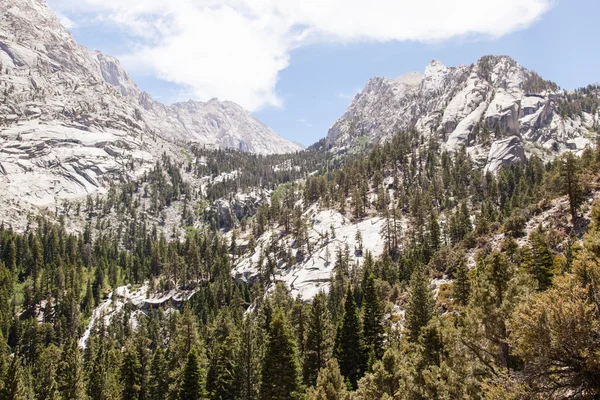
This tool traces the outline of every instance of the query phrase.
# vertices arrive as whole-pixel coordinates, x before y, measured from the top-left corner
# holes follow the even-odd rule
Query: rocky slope
[[[205,103],[192,101],[166,106],[153,100],[148,94],[141,91],[116,59],[78,45],[42,0],[1,0],[0,6],[3,11],[0,27],[0,61],[3,65],[2,84],[5,100],[1,115],[5,123],[34,118],[82,123],[90,128],[117,127],[135,132],[158,135],[165,139],[174,139],[199,142],[208,145],[238,149],[263,154],[299,151],[299,146],[282,138],[241,107],[231,102],[220,102],[215,99]]]
[[[22,220],[17,213],[26,213],[40,206],[50,206],[64,200],[103,192],[111,182],[134,179],[152,166],[164,152],[180,159],[185,151],[184,142],[194,142],[217,148],[231,148],[262,154],[292,152],[302,149],[278,135],[237,104],[212,100],[206,103],[193,101],[167,106],[156,101],[139,89],[116,59],[78,45],[43,0],[0,0],[0,200],[4,205],[0,220],[11,221]]]
[[[520,159],[523,151],[528,154],[535,152],[547,157],[562,151],[581,151],[595,136],[589,131],[597,129],[600,116],[597,110],[591,113],[583,111],[575,115],[565,115],[560,109],[561,101],[565,101],[566,93],[558,89],[556,85],[539,77],[535,72],[529,71],[508,57],[486,56],[473,65],[463,65],[456,67],[447,67],[438,61],[432,61],[423,73],[408,73],[396,79],[384,78],[372,78],[361,92],[352,101],[347,111],[329,130],[326,142],[333,151],[341,152],[353,149],[364,141],[381,142],[389,139],[396,131],[415,128],[427,136],[432,135],[440,140],[448,150],[453,150],[465,144],[473,157],[492,170],[515,159]],[[515,136],[510,140],[504,140],[510,136]]]

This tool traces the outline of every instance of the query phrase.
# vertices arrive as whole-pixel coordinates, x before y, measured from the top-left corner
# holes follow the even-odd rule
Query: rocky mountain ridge
[[[23,220],[22,215],[72,199],[105,192],[112,183],[135,179],[149,169],[165,153],[176,159],[186,159],[186,143],[193,142],[212,148],[229,148],[261,154],[296,152],[302,148],[282,138],[239,105],[214,99],[207,102],[189,101],[168,106],[155,101],[135,84],[117,59],[78,45],[43,0],[0,0],[0,201],[6,206],[0,214],[0,220],[9,221]]]
[[[36,117],[42,119],[55,119],[69,122],[73,120],[80,122],[91,128],[103,128],[116,120],[124,123],[135,133],[155,134],[167,140],[193,141],[219,148],[233,148],[263,154],[298,151],[300,147],[282,138],[237,104],[213,99],[207,102],[190,101],[169,106],[161,104],[139,89],[117,59],[86,48],[78,44],[42,0],[2,0],[3,14],[0,35],[0,61],[4,68],[2,77],[5,101],[2,114],[5,123]]]
[[[428,137],[432,136],[440,141],[448,151],[465,145],[474,159],[494,170],[513,159],[520,159],[522,151],[527,154],[536,153],[545,158],[551,158],[558,153],[566,151],[580,151],[594,140],[600,117],[599,110],[582,110],[578,114],[565,115],[561,107],[567,100],[567,93],[560,90],[554,83],[544,80],[536,73],[528,70],[507,56],[485,56],[475,64],[447,67],[435,59],[428,65],[423,73],[408,73],[396,79],[375,77],[369,80],[365,87],[352,101],[347,111],[329,130],[326,141],[328,147],[335,152],[345,152],[355,147],[362,141],[383,143],[399,130],[416,129]],[[496,154],[508,154],[508,159],[498,159]]]

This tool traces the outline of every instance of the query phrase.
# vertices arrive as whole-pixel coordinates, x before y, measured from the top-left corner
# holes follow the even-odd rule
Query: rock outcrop
[[[231,148],[263,154],[280,153],[299,151],[301,147],[282,138],[244,109],[233,102],[220,102],[215,99],[205,102],[192,101],[167,106],[153,100],[148,94],[141,91],[116,59],[96,51],[91,51],[77,44],[73,38],[42,0],[0,0],[2,15],[0,22],[0,61],[3,70],[0,76],[3,101],[0,111],[0,120],[6,124],[33,118],[83,124],[90,129],[117,128],[139,134],[156,135],[166,140],[192,141],[219,148]]]
[[[520,138],[516,136],[511,136],[511,137],[494,142],[491,147],[484,172],[490,172],[494,173],[502,167],[508,166],[514,163],[524,163],[526,159],[525,151]]]
[[[190,101],[169,106],[161,104],[142,92],[116,59],[79,45],[42,0],[0,0],[0,202],[5,206],[0,212],[0,222],[23,222],[22,214],[39,207],[51,207],[64,201],[105,192],[111,183],[131,180],[143,174],[165,153],[179,159],[189,141],[213,148],[230,148],[263,154],[293,152],[302,148],[282,138],[239,105],[214,99],[207,102]]]
[[[535,72],[529,71],[508,57],[486,56],[474,64],[448,68],[438,61],[432,61],[423,73],[409,73],[396,79],[384,78],[371,78],[362,92],[355,96],[345,114],[330,128],[326,141],[329,148],[335,152],[349,151],[367,139],[371,144],[388,140],[399,130],[416,129],[427,137],[432,135],[442,143],[445,149],[452,151],[463,145],[467,147],[471,155],[483,165],[493,142],[511,136],[520,136],[525,153],[538,152],[543,158],[550,158],[561,151],[582,151],[591,141],[593,127],[597,127],[600,116],[598,111],[566,115],[559,110],[561,101],[565,100],[567,93],[558,89],[556,85],[539,77]]]

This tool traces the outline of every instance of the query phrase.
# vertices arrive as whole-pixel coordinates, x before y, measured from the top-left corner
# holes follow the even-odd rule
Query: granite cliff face
[[[302,148],[282,138],[237,104],[214,99],[207,102],[189,102],[167,106],[156,101],[137,87],[117,59],[78,45],[43,0],[0,0],[0,202],[6,205],[4,213],[26,213],[40,206],[49,206],[65,200],[104,192],[112,182],[134,179],[150,167],[165,152],[180,158],[186,142],[194,142],[213,148],[232,148],[262,154],[293,152]]]
[[[469,66],[447,67],[438,61],[432,61],[423,73],[408,73],[396,79],[384,78],[371,78],[362,92],[355,96],[347,111],[329,130],[326,143],[334,152],[341,152],[351,149],[365,137],[371,142],[384,142],[399,130],[416,129],[427,136],[433,135],[441,141],[446,149],[452,150],[464,145],[475,159],[488,165],[488,169],[494,170],[502,164],[494,156],[502,142],[494,147],[494,142],[502,141],[511,136],[516,136],[527,154],[535,152],[546,158],[564,151],[580,151],[592,141],[594,135],[589,132],[597,127],[600,115],[583,111],[578,115],[565,115],[558,110],[568,94],[551,82],[544,80],[535,73],[526,69],[510,58],[502,56],[488,56]]]
[[[214,99],[207,102],[189,102],[167,106],[153,100],[148,94],[141,91],[116,59],[96,51],[91,51],[77,44],[72,37],[42,0],[0,0],[0,61],[3,67],[2,75],[3,105],[0,118],[6,124],[33,118],[70,123],[80,123],[91,129],[108,127],[126,129],[132,132],[159,136],[166,140],[192,141],[220,148],[233,148],[263,154],[291,152],[301,150],[299,146],[282,138],[237,104]]]

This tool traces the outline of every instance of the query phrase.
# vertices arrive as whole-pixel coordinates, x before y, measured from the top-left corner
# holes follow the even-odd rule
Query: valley
[[[236,103],[214,99],[163,105],[141,90],[115,58],[81,47],[43,0],[0,0],[0,399],[266,399],[590,399],[598,396],[600,200],[600,88],[597,84],[567,92],[506,56],[482,56],[475,64],[447,67],[435,59],[420,73],[371,78],[321,140],[307,148],[288,141]]]

